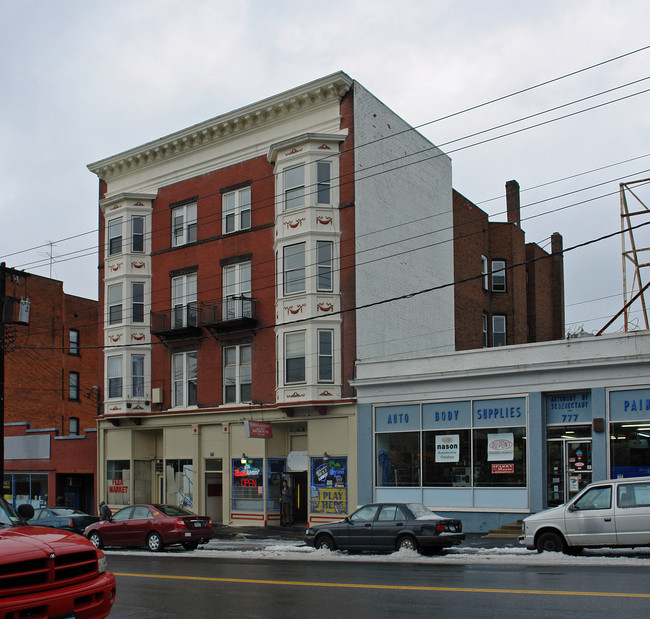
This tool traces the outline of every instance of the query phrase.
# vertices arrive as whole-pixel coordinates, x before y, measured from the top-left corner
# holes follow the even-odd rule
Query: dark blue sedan
[[[82,535],[87,526],[99,521],[100,517],[87,514],[81,511],[65,507],[43,507],[34,510],[34,516],[29,521],[29,525],[50,527],[72,531]]]
[[[309,527],[306,531],[305,538],[306,544],[321,549],[359,551],[392,551],[404,549],[433,553],[438,553],[449,547],[459,544],[465,538],[460,520],[439,516],[420,503],[374,503],[362,507],[343,520]]]

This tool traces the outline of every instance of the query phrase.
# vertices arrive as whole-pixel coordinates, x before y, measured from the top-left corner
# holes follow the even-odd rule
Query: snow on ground
[[[423,556],[413,551],[405,550],[387,554],[350,554],[340,551],[316,550],[300,542],[269,539],[255,540],[213,540],[194,551],[186,551],[181,548],[172,547],[156,555],[156,558],[167,556],[224,559],[255,559],[295,561],[375,562],[465,565],[474,564],[493,564],[543,566],[561,565],[566,566],[639,566],[650,567],[650,548],[585,550],[581,556],[573,557],[558,553],[529,551],[522,547],[510,546],[489,548],[459,547],[450,549],[447,554],[439,556]],[[127,555],[152,556],[151,552],[143,550],[108,550],[107,555]]]

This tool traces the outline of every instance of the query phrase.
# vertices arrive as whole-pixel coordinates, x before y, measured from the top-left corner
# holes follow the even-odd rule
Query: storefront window
[[[191,459],[181,459],[177,460],[165,460],[166,503],[172,505],[192,509],[193,505],[193,463]]]
[[[525,428],[519,427],[517,428],[482,428],[474,430],[474,485],[478,487],[526,487],[526,447]]]
[[[329,457],[325,458],[311,458],[311,511],[315,513],[329,513],[342,514],[347,513],[347,457]]]
[[[130,460],[107,460],[106,476],[107,497],[106,502],[113,505],[129,505],[129,489],[131,481]]]
[[[420,485],[419,462],[420,451],[419,444],[419,432],[400,432],[376,434],[377,473],[376,486],[412,487]]]
[[[423,481],[423,486],[471,486],[471,453],[470,430],[465,430],[435,431],[425,431],[423,437],[424,470]]]
[[[268,469],[268,504],[267,508],[269,512],[275,511],[276,512],[280,512],[280,505],[279,501],[281,493],[283,475],[285,471],[285,459],[267,459]]]
[[[232,505],[232,510],[257,511],[263,511],[264,505],[263,501],[264,485],[263,458],[249,458],[243,459],[237,458],[232,460],[233,480]]]
[[[48,505],[48,474],[13,474],[9,473],[4,475],[3,494],[4,498],[15,508],[23,504],[30,504],[35,508],[44,507]]]
[[[650,424],[646,423],[623,423],[611,424],[610,429],[611,451],[611,478],[650,476]]]

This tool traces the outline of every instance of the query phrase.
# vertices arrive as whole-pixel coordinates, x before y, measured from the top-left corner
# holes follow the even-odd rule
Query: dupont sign
[[[496,433],[487,435],[488,448],[487,451],[487,461],[509,461],[514,459],[514,435],[511,433]]]
[[[245,429],[245,436],[248,438],[272,438],[272,424],[267,422],[244,421]]]

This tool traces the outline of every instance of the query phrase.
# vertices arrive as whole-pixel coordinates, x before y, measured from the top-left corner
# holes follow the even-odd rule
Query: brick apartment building
[[[521,229],[519,184],[515,180],[506,182],[507,222],[489,222],[487,214],[456,191],[453,192],[454,233],[455,321],[455,345],[457,351],[506,345],[540,342],[564,339],[564,296],[562,238],[559,233],[552,233],[550,254],[534,243],[525,243],[525,232]]]
[[[280,522],[278,499],[282,477],[293,484],[296,522],[316,522],[353,509],[358,502],[356,393],[350,385],[356,362],[455,351],[454,240],[455,211],[449,158],[345,73],[336,73],[89,165],[100,181],[99,288],[104,317],[99,331],[104,345],[104,400],[98,426],[98,493],[113,507],[146,501],[175,503],[210,515],[214,521],[266,525]],[[483,319],[474,313],[461,316],[460,323]]]
[[[11,300],[29,299],[30,305],[28,324],[12,324],[11,310],[5,315],[4,440],[5,450],[3,496],[16,505],[30,501],[35,507],[54,504],[60,496],[71,506],[92,513],[96,512],[95,489],[95,472],[97,464],[96,433],[96,415],[101,386],[101,352],[97,347],[97,301],[66,294],[61,281],[8,269],[5,278],[5,295]]]

